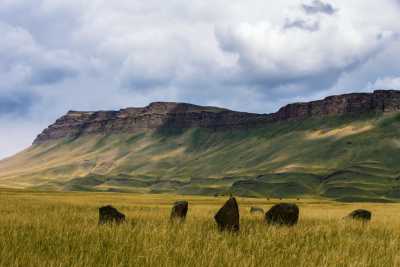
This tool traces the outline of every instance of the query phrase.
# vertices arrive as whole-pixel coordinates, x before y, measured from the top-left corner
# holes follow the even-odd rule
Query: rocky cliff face
[[[249,128],[279,121],[305,119],[311,117],[350,114],[359,114],[369,112],[392,112],[400,110],[400,91],[390,90],[378,90],[371,93],[355,93],[328,97],[322,100],[305,103],[290,104],[282,108],[278,112],[270,114],[259,114],[239,112],[213,107],[205,107],[182,103],[158,102],[152,103],[148,106],[143,108],[129,108],[116,111],[108,111],[86,112],[70,111],[42,132],[33,143],[38,144],[51,140],[69,137],[74,138],[84,134],[102,133],[106,134],[111,133],[147,131],[162,129],[183,129],[195,127],[204,128],[215,130]]]
[[[83,134],[104,133],[138,132],[141,131],[165,129],[183,129],[195,127],[203,128],[207,128],[215,130],[222,129],[233,129],[241,127],[254,127],[266,119],[266,115],[239,112],[213,107],[203,107],[185,103],[155,102],[144,108],[132,108],[122,109],[118,111],[108,111],[86,112],[70,111],[42,132],[33,143],[37,144],[52,140],[67,137],[74,138]]]
[[[330,96],[322,100],[314,101],[306,103],[300,103],[290,104],[280,109],[277,113],[271,114],[276,120],[301,119],[316,116],[324,116],[350,114],[359,114],[373,111],[380,112],[391,112],[400,110],[400,91],[392,90],[377,90],[372,93],[356,93],[333,96]]]

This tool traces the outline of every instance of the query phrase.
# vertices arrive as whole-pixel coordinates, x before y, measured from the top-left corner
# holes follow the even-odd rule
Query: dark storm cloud
[[[310,14],[325,13],[323,14],[333,15],[336,11],[336,10],[331,4],[322,2],[323,1],[315,0],[312,3],[308,4],[302,4],[302,9],[303,9],[305,13]]]
[[[23,116],[27,115],[37,99],[34,95],[28,92],[19,92],[19,93],[11,95],[0,95],[0,117],[3,116],[7,115],[7,116],[11,115],[16,116]]]
[[[54,67],[49,67],[37,70],[33,75],[30,81],[32,85],[45,85],[54,84],[63,81],[63,80],[68,78],[72,78],[77,75],[78,75],[77,71],[71,69],[65,68],[58,66],[52,66]]]

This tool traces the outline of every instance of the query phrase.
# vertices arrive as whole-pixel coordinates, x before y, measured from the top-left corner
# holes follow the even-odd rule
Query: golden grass
[[[319,130],[311,131],[306,135],[306,140],[312,140],[324,138],[328,138],[332,137],[338,139],[353,135],[358,134],[369,131],[373,129],[373,125],[364,125],[360,126],[354,125],[349,125],[344,127],[330,130],[328,131]]]
[[[150,158],[151,161],[160,161],[164,159],[177,157],[182,156],[186,153],[185,152],[186,148],[182,147],[180,148],[174,149],[165,153],[161,155],[155,155],[151,157]]]
[[[292,172],[301,171],[306,167],[305,164],[289,164],[287,165],[277,169],[276,172],[277,173],[288,172]]]
[[[203,197],[160,195],[143,195],[100,193],[45,193],[1,190],[0,195],[0,266],[193,266],[399,266],[400,262],[399,254],[400,220],[397,212],[400,206],[396,204],[345,204],[313,200],[297,201],[300,207],[300,220],[298,225],[292,228],[267,226],[262,221],[262,215],[250,215],[249,210],[250,206],[259,206],[267,209],[278,200],[248,199],[238,198],[241,214],[241,230],[239,234],[218,233],[213,216],[226,199]],[[128,223],[118,226],[97,226],[98,207],[105,204],[111,204],[127,215]],[[177,199],[185,199],[189,201],[189,211],[187,221],[182,224],[170,224],[169,219],[170,206]],[[373,213],[373,220],[367,226],[360,223],[343,220],[342,217],[354,209],[362,207],[370,209]]]

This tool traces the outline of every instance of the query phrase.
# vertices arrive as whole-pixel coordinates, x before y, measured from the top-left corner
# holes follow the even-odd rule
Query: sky
[[[155,101],[175,101],[206,105],[214,105],[241,111],[268,113],[276,111],[279,107],[292,102],[315,100],[329,95],[353,92],[369,92],[375,89],[400,89],[400,0],[284,0],[276,1],[254,0],[114,0],[0,0],[0,158],[10,156],[30,145],[38,133],[69,110],[106,110],[145,105]]]

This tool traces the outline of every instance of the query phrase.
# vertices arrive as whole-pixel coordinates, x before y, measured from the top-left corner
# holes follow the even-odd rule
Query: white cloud
[[[367,86],[368,89],[399,89],[400,87],[400,76],[398,77],[386,77],[377,79],[375,82],[371,83],[370,82]]]
[[[86,68],[87,62],[67,50],[50,50],[36,42],[31,34],[26,30],[20,27],[7,24],[0,21],[0,34],[2,37],[0,44],[0,77],[2,78],[0,84],[3,90],[17,90],[23,87],[29,86],[33,84],[42,84],[55,83],[68,77],[76,75],[82,70]]]
[[[242,23],[217,30],[217,37],[223,50],[236,55],[238,59],[237,72],[242,74],[245,79],[274,87],[289,84],[305,82],[310,87],[314,84],[316,76],[319,84],[324,85],[324,80],[328,81],[325,86],[336,81],[341,74],[365,62],[372,56],[381,51],[391,42],[396,40],[397,34],[391,29],[384,29],[372,24],[358,25],[340,14],[334,16],[320,17],[308,24],[318,23],[318,30],[309,31],[302,28],[293,27],[282,29],[281,25],[273,25],[267,21],[254,24]],[[303,22],[310,18],[307,14],[303,14],[304,18],[300,17]],[[321,90],[326,88],[310,88],[310,90]],[[335,79],[331,80],[334,75]]]

